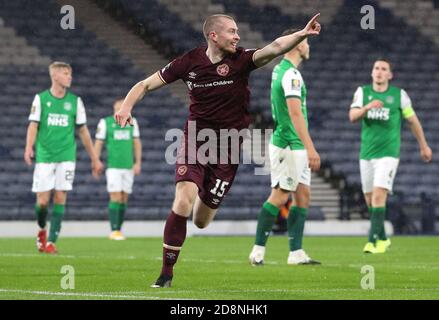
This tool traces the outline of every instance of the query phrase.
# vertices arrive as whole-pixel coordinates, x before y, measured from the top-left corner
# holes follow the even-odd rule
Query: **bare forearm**
[[[33,122],[29,124],[27,132],[26,141],[26,148],[33,148],[36,138],[38,131],[38,124]]]
[[[135,139],[134,142],[134,149],[135,163],[137,164],[141,164],[142,158],[142,147],[141,143],[139,139]]]
[[[95,141],[94,150],[97,158],[100,158],[102,150],[103,145],[103,141],[98,139]]]
[[[428,146],[423,129],[417,117],[415,117],[409,121],[409,126],[411,131],[417,140],[420,147],[421,148]]]
[[[354,123],[364,118],[366,115],[368,111],[369,110],[365,107],[361,107],[363,108],[352,108],[349,113],[349,118],[352,123]]]
[[[286,53],[296,46],[306,38],[303,31],[299,31],[292,34],[284,36],[278,38],[272,42],[273,49],[273,53],[276,57]]]
[[[87,127],[84,125],[80,128],[79,133],[79,135],[82,143],[91,160],[93,161],[98,160],[98,158],[93,147],[93,145],[91,137]]]
[[[302,114],[296,113],[291,113],[290,111],[290,117],[292,121],[294,127],[296,131],[306,150],[310,150],[314,149],[314,145],[310,136],[309,133],[305,120]]]
[[[137,84],[133,86],[127,95],[122,105],[122,109],[130,112],[136,103],[140,101],[144,96],[150,92],[159,88],[165,85],[159,76],[158,72],[141,81],[137,83]]]

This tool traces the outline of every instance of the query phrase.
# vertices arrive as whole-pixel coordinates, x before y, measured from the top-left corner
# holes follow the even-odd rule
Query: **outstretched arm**
[[[304,29],[301,30],[290,35],[283,36],[278,38],[268,45],[254,53],[253,59],[256,66],[260,67],[268,63],[277,57],[281,55],[286,53],[296,46],[301,42],[307,37],[311,35],[318,35],[321,29],[321,25],[317,21],[318,16],[319,18],[320,13],[318,13],[308,22]]]
[[[423,129],[419,120],[417,116],[416,115],[412,115],[412,116],[406,119],[413,134],[417,140],[419,145],[421,157],[422,158],[424,162],[430,162],[432,159],[432,151],[427,142],[424,133]]]
[[[142,99],[146,94],[163,86],[166,84],[161,79],[158,72],[154,73],[154,74],[133,86],[125,98],[123,103],[121,109],[115,113],[114,117],[116,121],[122,128],[126,126],[127,123],[132,125],[131,111],[136,103]]]

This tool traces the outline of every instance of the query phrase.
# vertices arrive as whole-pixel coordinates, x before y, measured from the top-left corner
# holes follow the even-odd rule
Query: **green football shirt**
[[[75,125],[82,125],[86,124],[86,112],[81,98],[68,91],[63,98],[57,98],[53,96],[49,89],[35,95],[29,117],[30,121],[39,122],[36,140],[36,163],[50,163],[68,161],[76,161],[76,152]]]
[[[140,138],[139,127],[135,118],[133,118],[133,126],[128,125],[123,128],[115,122],[113,116],[109,116],[100,120],[96,132],[96,139],[104,140],[106,144],[107,154],[107,168],[128,169],[132,169],[134,162],[134,145],[133,138]]]
[[[271,143],[276,146],[282,148],[290,147],[290,149],[295,150],[304,149],[304,146],[297,133],[291,120],[288,110],[287,99],[293,97],[301,99],[301,108],[307,127],[308,125],[306,98],[307,94],[307,90],[300,72],[289,60],[283,59],[273,70],[272,74],[271,91],[271,101],[272,115],[274,123],[274,131],[271,139]]]
[[[389,85],[388,89],[384,92],[378,92],[374,91],[372,85],[367,85],[357,88],[350,108],[361,108],[374,100],[380,100],[384,104],[383,108],[369,110],[366,115],[362,120],[360,159],[367,160],[385,157],[392,157],[399,158],[400,154],[402,118],[410,117],[414,114],[412,108],[411,101],[407,93],[402,89]]]

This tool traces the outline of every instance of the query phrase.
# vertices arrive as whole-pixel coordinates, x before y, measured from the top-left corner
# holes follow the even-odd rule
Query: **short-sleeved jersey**
[[[350,108],[361,108],[374,100],[380,100],[384,104],[383,108],[369,110],[366,115],[362,120],[362,129],[361,140],[360,159],[368,160],[386,157],[392,157],[399,158],[400,154],[401,134],[401,127],[404,110],[412,108],[411,100],[406,92],[402,89],[389,85],[388,89],[384,92],[378,92],[374,91],[372,85],[367,85],[357,88]]]
[[[113,116],[109,116],[99,121],[95,137],[97,139],[105,141],[107,152],[107,168],[128,169],[132,169],[134,161],[133,144],[133,139],[140,137],[139,127],[136,119],[133,117],[133,126],[126,126],[123,128],[115,122]]]
[[[36,95],[33,101],[29,118],[30,121],[38,122],[38,133],[36,139],[36,163],[48,163],[68,161],[76,161],[75,125],[86,125],[86,112],[81,98],[67,91],[65,96],[61,98],[54,97],[48,89]]]
[[[205,128],[220,129],[229,129],[234,128],[238,129],[247,128],[250,122],[250,118],[248,110],[250,95],[248,80],[250,72],[257,68],[253,61],[253,54],[258,49],[248,49],[238,48],[235,53],[226,55],[220,62],[213,64],[206,54],[207,47],[200,47],[192,50],[174,60],[161,70],[159,72],[160,77],[164,83],[170,83],[179,79],[183,80],[187,85],[190,98],[190,114],[188,120],[196,122],[197,130]]]
[[[289,60],[283,59],[273,70],[272,74],[271,91],[271,101],[272,115],[274,123],[274,132],[271,139],[271,143],[278,147],[283,148],[288,147],[293,150],[299,150],[305,148],[297,133],[291,120],[288,109],[287,98],[297,98],[301,100],[301,110],[305,120],[306,125],[308,126],[307,109],[306,99],[307,93],[306,87],[300,72]]]

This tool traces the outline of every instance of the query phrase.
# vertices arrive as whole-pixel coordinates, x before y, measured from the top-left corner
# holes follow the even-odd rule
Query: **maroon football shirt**
[[[248,110],[250,95],[248,85],[249,73],[257,68],[253,61],[253,54],[258,49],[248,49],[238,48],[235,53],[229,54],[217,63],[213,64],[206,54],[207,47],[200,47],[192,50],[174,60],[159,72],[161,79],[168,84],[179,79],[183,80],[187,85],[190,98],[190,114],[188,120],[196,121],[197,131],[204,128],[221,129],[239,129],[247,128],[250,122],[250,118]]]

